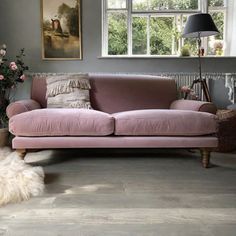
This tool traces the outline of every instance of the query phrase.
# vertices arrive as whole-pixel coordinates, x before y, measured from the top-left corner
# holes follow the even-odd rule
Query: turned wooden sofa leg
[[[16,151],[19,157],[23,160],[24,160],[24,158],[27,152],[26,149],[16,149]]]
[[[200,149],[202,160],[202,164],[204,168],[209,168],[210,166],[210,159],[211,149],[207,148],[202,148],[204,149]]]

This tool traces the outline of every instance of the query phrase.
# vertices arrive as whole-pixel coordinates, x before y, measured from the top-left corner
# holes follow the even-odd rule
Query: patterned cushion
[[[83,108],[91,109],[90,98],[89,93],[90,85],[88,77],[88,74],[73,74],[69,75],[59,75],[51,76],[47,77],[47,91],[46,95],[47,99],[47,108]]]

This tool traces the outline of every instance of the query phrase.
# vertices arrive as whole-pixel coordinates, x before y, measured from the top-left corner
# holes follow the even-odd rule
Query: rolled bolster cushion
[[[216,106],[213,103],[209,102],[202,101],[188,100],[176,100],[171,104],[170,109],[183,110],[190,110],[194,111],[207,112],[212,114],[216,114],[217,110]]]
[[[41,106],[37,101],[30,99],[26,100],[22,100],[11,103],[7,108],[6,112],[9,119],[14,116],[21,113],[41,108]]]

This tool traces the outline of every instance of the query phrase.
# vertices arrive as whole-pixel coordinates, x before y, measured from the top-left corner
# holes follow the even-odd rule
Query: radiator
[[[225,81],[225,87],[229,90],[228,95],[229,99],[232,103],[236,103],[236,73],[204,73],[203,72],[202,77],[206,79],[207,84],[209,85],[209,80],[218,80],[220,79]],[[172,78],[176,81],[178,89],[179,89],[184,85],[188,85],[190,86],[194,80],[199,78],[199,74],[197,73],[159,73],[156,75]],[[200,97],[202,97],[202,93],[201,89],[200,84],[197,84],[194,88],[195,93]]]

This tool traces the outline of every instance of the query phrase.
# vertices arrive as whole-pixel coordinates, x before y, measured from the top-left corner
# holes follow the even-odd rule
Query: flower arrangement
[[[217,39],[214,43],[214,49],[215,55],[221,56],[223,53],[223,45],[222,41],[218,40]]]
[[[7,52],[5,43],[4,43],[0,49],[0,127],[6,127],[8,123],[8,119],[6,113],[6,109],[9,104],[11,100],[12,90],[16,88],[18,83],[23,83],[26,78],[24,74],[25,71],[28,70],[28,66],[25,65],[23,61],[23,57],[25,56],[24,51],[24,49],[21,49],[19,53],[16,57],[16,61],[9,62],[6,58],[6,52]]]

